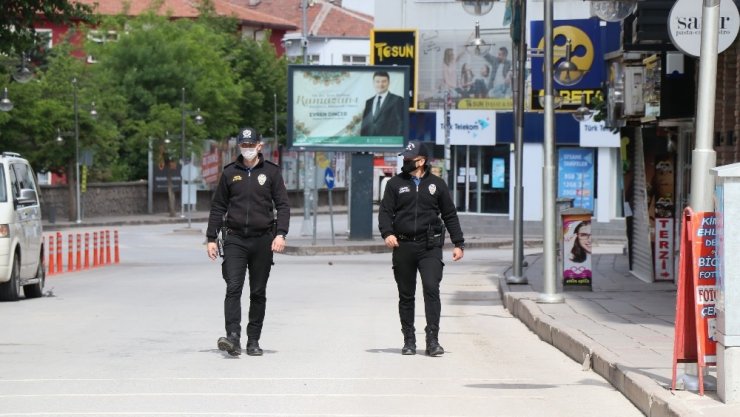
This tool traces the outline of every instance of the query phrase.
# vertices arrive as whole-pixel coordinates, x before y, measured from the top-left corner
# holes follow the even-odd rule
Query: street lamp
[[[8,97],[8,91],[7,87],[5,87],[3,93],[3,97],[0,101],[0,111],[7,112],[8,112],[13,109],[14,105],[10,99]]]
[[[543,251],[544,292],[539,295],[537,301],[541,303],[562,303],[564,299],[563,295],[556,292],[557,272],[557,263],[556,186],[555,140],[553,86],[553,0],[544,0],[544,85],[545,89],[544,102],[544,155],[543,178],[543,212],[544,222]]]
[[[184,177],[185,155],[185,124],[187,115],[195,115],[194,121],[199,125],[204,124],[204,119],[200,113],[200,107],[194,112],[186,110],[185,104],[185,89],[184,86],[181,90],[181,174],[180,172],[181,180],[181,218],[185,218],[185,181]],[[190,205],[189,192],[189,187],[188,190],[188,206]],[[188,227],[190,227],[190,216],[188,216]],[[190,207],[188,207],[188,214],[190,214]]]
[[[80,160],[79,137],[79,121],[78,90],[78,82],[76,77],[72,79],[73,93],[74,128],[75,146],[75,183],[76,201],[76,223],[81,223],[81,200],[80,177]],[[98,114],[95,107],[95,103],[93,101],[91,105],[90,116],[93,119],[97,119]]]
[[[13,74],[13,78],[15,81],[23,84],[29,82],[33,78],[34,74],[27,66],[28,59],[24,52],[22,55],[20,68]]]

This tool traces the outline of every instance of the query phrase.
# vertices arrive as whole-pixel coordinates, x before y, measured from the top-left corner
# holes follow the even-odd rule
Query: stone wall
[[[88,183],[86,192],[82,194],[82,216],[86,218],[95,217],[104,217],[147,214],[147,182],[96,183]],[[42,185],[40,190],[42,205],[43,216],[50,221],[63,220],[75,220],[69,218],[69,189],[67,185],[55,186]],[[153,213],[166,213],[168,209],[167,193],[155,193],[153,199]],[[198,191],[196,211],[209,211],[212,197],[212,191]],[[292,208],[303,208],[303,190],[298,190],[289,191],[289,200]],[[342,206],[347,204],[346,189],[334,189],[332,197],[334,206]],[[319,190],[319,206],[328,206],[328,190]],[[179,192],[175,192],[175,202],[176,212],[180,211]]]

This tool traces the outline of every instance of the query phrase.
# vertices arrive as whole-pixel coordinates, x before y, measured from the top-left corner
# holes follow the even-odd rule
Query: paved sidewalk
[[[696,392],[670,391],[673,344],[676,286],[670,283],[645,283],[629,275],[627,256],[622,254],[625,235],[612,225],[594,228],[593,292],[567,291],[564,304],[538,304],[536,300],[543,287],[541,236],[536,233],[538,224],[529,224],[525,229],[524,243],[527,253],[539,252],[528,256],[525,274],[529,281],[528,285],[507,285],[504,278],[500,279],[501,296],[507,309],[524,323],[543,340],[555,346],[586,368],[590,367],[609,381],[648,416],[706,416],[719,417],[740,415],[740,405],[724,405],[713,391],[701,398]],[[293,255],[368,253],[387,251],[377,231],[377,216],[373,214],[372,239],[350,240],[347,233],[348,225],[346,207],[338,207],[334,209],[334,244],[331,238],[331,223],[327,207],[320,210],[316,222],[316,238],[313,237],[313,219],[305,220],[302,212],[294,209],[286,252]],[[187,218],[169,217],[165,214],[83,219],[83,223],[65,222],[44,225],[45,231],[64,230],[72,231],[79,227],[109,227],[119,225],[173,224],[173,230],[204,234],[207,221],[207,212],[192,213],[190,228]],[[483,216],[464,217],[467,249],[508,247],[512,245],[511,224],[507,217]],[[684,368],[679,364],[679,375]],[[563,292],[558,282],[558,292]]]
[[[562,284],[558,281],[558,291],[564,295],[566,301],[561,304],[540,304],[535,301],[543,290],[543,262],[541,254],[526,257],[529,265],[524,274],[528,279],[529,285],[507,285],[505,278],[500,279],[501,294],[507,309],[524,323],[543,340],[555,346],[586,368],[590,367],[606,379],[628,398],[647,416],[706,416],[719,417],[740,415],[740,405],[727,405],[721,402],[714,392],[705,390],[705,397],[700,397],[697,392],[679,391],[671,392],[672,364],[676,292],[676,286],[671,283],[645,283],[629,274],[627,255],[599,253],[595,248],[593,259],[593,291],[562,291]],[[679,364],[678,375],[683,374],[683,365]],[[710,377],[716,377],[716,372],[711,372]]]

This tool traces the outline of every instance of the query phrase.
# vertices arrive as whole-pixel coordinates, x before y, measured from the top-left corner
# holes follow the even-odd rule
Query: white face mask
[[[243,157],[246,161],[251,161],[258,157],[258,151],[256,147],[252,148],[240,148],[241,153]]]

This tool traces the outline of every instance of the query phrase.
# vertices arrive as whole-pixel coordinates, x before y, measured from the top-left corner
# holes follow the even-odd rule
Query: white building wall
[[[522,216],[524,221],[541,221],[543,214],[543,172],[542,168],[544,164],[544,148],[542,144],[538,144],[524,143],[522,159],[523,159],[523,167],[529,167],[523,170],[523,178],[522,182],[523,192],[523,211]],[[511,168],[510,172],[509,203],[509,218],[513,221],[514,193],[514,187],[516,179],[515,170]],[[510,156],[510,167],[515,167],[515,154],[512,152]]]
[[[494,2],[492,12],[479,17],[471,15],[464,11],[461,2],[453,0],[375,0],[375,28],[409,28],[451,30],[470,27],[472,32],[475,20],[479,20],[482,28],[496,28],[503,27],[503,20],[505,9],[505,1]],[[588,4],[581,0],[554,0],[554,20],[575,19],[582,19],[590,17]],[[528,4],[527,17],[528,22],[535,20],[542,20],[544,13],[542,1],[530,0]]]
[[[321,65],[342,65],[343,61],[342,59],[343,55],[364,55],[367,59],[367,63],[369,66],[370,58],[370,43],[369,39],[327,39],[323,44],[320,54]]]

